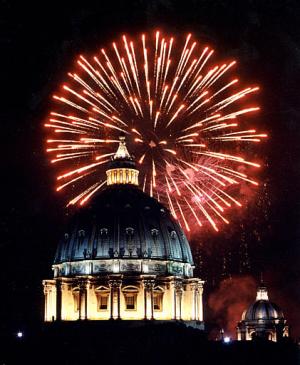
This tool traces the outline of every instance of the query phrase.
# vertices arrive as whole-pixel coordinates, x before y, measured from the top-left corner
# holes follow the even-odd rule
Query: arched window
[[[107,236],[108,232],[108,229],[106,228],[100,228],[100,232],[101,236]]]
[[[83,230],[79,230],[78,233],[79,238],[80,237],[84,237],[85,235],[85,231]]]
[[[175,240],[177,238],[177,234],[175,230],[172,230],[170,233],[171,239]]]
[[[154,228],[151,229],[151,234],[153,238],[157,238],[159,233],[158,229]]]
[[[130,227],[127,227],[125,231],[126,231],[126,235],[131,238],[133,236],[134,232],[134,228]]]
[[[177,234],[176,232],[172,227],[168,226],[168,231],[172,240],[175,240],[177,238]]]

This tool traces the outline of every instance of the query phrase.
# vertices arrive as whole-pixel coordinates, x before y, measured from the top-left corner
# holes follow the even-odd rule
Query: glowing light
[[[262,165],[251,158],[249,144],[256,144],[266,139],[268,134],[258,131],[252,124],[260,107],[248,103],[248,99],[260,89],[256,86],[239,85],[239,79],[232,76],[232,70],[236,68],[236,61],[213,63],[214,50],[203,46],[190,33],[182,40],[166,36],[159,30],[153,34],[143,34],[135,40],[124,34],[119,42],[113,42],[107,50],[103,48],[93,57],[79,56],[74,70],[68,73],[68,79],[53,97],[56,108],[50,112],[49,120],[44,124],[48,131],[47,146],[51,164],[58,170],[57,181],[63,180],[56,190],[71,194],[68,205],[86,205],[96,192],[103,188],[109,161],[116,150],[120,132],[125,134],[129,149],[139,165],[142,189],[168,206],[172,214],[186,231],[209,223],[216,232],[223,223],[228,224],[227,214],[229,210],[243,205],[242,186],[257,187],[256,170]],[[247,122],[247,115],[251,115],[251,126]]]

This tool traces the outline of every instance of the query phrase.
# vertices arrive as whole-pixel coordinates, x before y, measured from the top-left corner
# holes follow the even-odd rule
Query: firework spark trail
[[[80,54],[74,71],[68,73],[69,79],[53,97],[56,107],[45,124],[51,135],[48,139],[50,160],[58,169],[57,181],[64,181],[55,189],[74,192],[67,205],[83,205],[105,186],[105,172],[111,157],[115,153],[120,132],[127,134],[126,141],[139,166],[142,189],[168,206],[172,214],[187,232],[208,222],[217,232],[221,224],[227,223],[227,210],[233,206],[241,207],[239,191],[236,187],[245,184],[255,187],[259,184],[253,176],[261,164],[246,157],[250,148],[243,147],[262,141],[267,135],[248,125],[246,118],[259,110],[258,106],[246,105],[249,95],[257,92],[260,88],[240,86],[238,78],[231,76],[237,61],[212,64],[215,51],[195,40],[190,33],[183,41],[163,35],[159,30],[154,34],[143,34],[135,40],[127,35],[122,36],[120,42],[113,42],[107,49],[103,48],[91,58]],[[56,138],[58,132],[62,138]]]

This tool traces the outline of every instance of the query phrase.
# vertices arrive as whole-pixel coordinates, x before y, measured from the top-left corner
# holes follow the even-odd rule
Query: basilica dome
[[[138,173],[133,160],[126,149],[125,142],[121,141],[119,148],[107,171],[107,186],[105,190],[95,195],[87,205],[73,216],[58,246],[54,261],[55,276],[65,276],[136,272],[141,273],[192,277],[193,261],[188,241],[183,231],[167,209],[155,199],[146,194],[138,188]]]
[[[203,303],[202,298],[203,280],[193,277],[193,261],[189,244],[183,231],[168,209],[157,200],[141,191],[138,184],[139,172],[132,157],[126,147],[125,136],[121,134],[118,148],[111,160],[106,171],[106,188],[96,194],[80,209],[71,217],[57,248],[53,265],[54,278],[43,281],[45,297],[45,321],[64,320],[68,321],[79,320],[111,320],[115,319],[134,320],[184,320],[203,330]]]
[[[135,186],[112,185],[107,187],[105,191],[94,197],[90,204],[75,215],[58,246],[54,261],[54,265],[71,262],[78,263],[88,260],[99,262],[94,268],[101,272],[101,264],[98,260],[131,260],[126,270],[136,271],[141,269],[139,260],[155,261],[156,265],[152,267],[158,271],[162,270],[174,274],[174,269],[178,274],[189,276],[193,261],[189,245],[185,235],[179,225],[171,216],[168,210],[156,200],[144,193]],[[76,274],[81,265],[75,265],[78,269],[68,273],[69,275]],[[103,268],[103,272],[107,272],[108,268],[106,264]]]

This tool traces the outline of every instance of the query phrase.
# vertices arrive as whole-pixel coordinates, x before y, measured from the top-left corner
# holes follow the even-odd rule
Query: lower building
[[[288,327],[282,311],[277,305],[269,301],[267,289],[262,283],[258,288],[256,300],[248,309],[243,312],[241,321],[238,323],[237,330],[237,340],[253,340],[259,338],[276,342],[289,335],[289,329]]]
[[[202,293],[203,283],[198,279],[185,279],[173,276],[143,275],[132,276],[127,274],[121,275],[112,274],[98,279],[93,275],[79,276],[71,278],[67,277],[61,277],[44,281],[45,305],[45,321],[62,320],[78,320],[82,319],[97,320],[119,319],[128,320],[141,320],[146,319],[195,321],[203,323]]]

